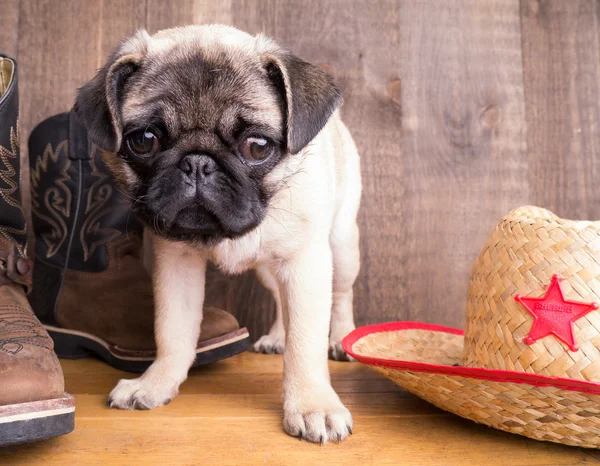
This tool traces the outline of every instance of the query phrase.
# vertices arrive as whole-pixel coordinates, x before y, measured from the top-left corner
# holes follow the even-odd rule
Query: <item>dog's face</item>
[[[276,166],[297,155],[318,133],[341,102],[341,97],[327,74],[276,46],[271,40],[261,36],[254,37],[232,28],[223,26],[194,26],[163,31],[151,37],[143,30],[120,46],[94,79],[80,89],[75,106],[75,111],[95,142],[106,151],[105,160],[122,186],[130,193],[141,216],[158,234],[170,239],[210,243],[226,238],[236,238],[255,228],[266,215],[270,199],[278,187],[278,182],[267,176]]]

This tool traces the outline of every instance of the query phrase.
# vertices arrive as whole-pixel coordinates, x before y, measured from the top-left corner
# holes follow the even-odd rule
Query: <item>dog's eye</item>
[[[242,143],[239,149],[242,156],[249,162],[260,162],[266,160],[273,153],[274,147],[272,143],[265,138],[255,137],[247,137]]]
[[[159,147],[159,142],[157,137],[151,130],[141,130],[132,133],[127,136],[127,144],[131,152],[138,156],[150,156],[157,152]]]

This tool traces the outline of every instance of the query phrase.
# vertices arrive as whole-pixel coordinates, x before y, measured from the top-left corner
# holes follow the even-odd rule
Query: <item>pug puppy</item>
[[[281,310],[281,332],[273,337],[283,338],[283,326],[287,331],[284,358],[284,429],[288,434],[315,442],[340,441],[352,433],[353,419],[331,386],[327,363],[328,341],[332,356],[342,358],[341,339],[354,328],[352,307],[354,283],[359,270],[359,234],[356,219],[361,190],[359,159],[355,145],[337,110],[343,101],[331,78],[319,68],[305,62],[261,35],[252,36],[226,25],[182,27],[161,31],[152,36],[142,30],[121,44],[98,74],[79,90],[74,109],[95,143],[105,150],[105,160],[124,189],[129,193],[153,236],[156,360],[140,378],[120,381],[109,396],[109,406],[124,409],[149,409],[166,404],[176,395],[193,361],[202,318],[206,264],[210,260],[227,273],[239,273],[253,268],[274,293]]]

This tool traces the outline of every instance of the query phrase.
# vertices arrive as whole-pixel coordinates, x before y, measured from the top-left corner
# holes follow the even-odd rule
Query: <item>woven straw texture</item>
[[[537,207],[523,207],[513,211],[503,219],[492,233],[474,266],[469,286],[464,347],[462,362],[465,366],[526,372],[591,381],[600,381],[600,312],[594,311],[574,322],[575,338],[581,348],[574,353],[555,336],[547,336],[530,345],[523,342],[532,327],[533,317],[513,298],[517,294],[530,297],[542,296],[555,273],[563,275],[562,289],[567,299],[600,303],[600,222],[572,221],[561,219],[548,211]]]
[[[600,396],[580,392],[564,390],[554,387],[540,387],[524,384],[491,381],[450,375],[408,371],[376,366],[371,367],[414,394],[439,407],[465,418],[502,430],[536,439],[583,447],[600,448]],[[357,341],[353,346],[354,353],[372,357],[448,365],[460,364],[463,347],[463,336],[415,329],[370,334]]]

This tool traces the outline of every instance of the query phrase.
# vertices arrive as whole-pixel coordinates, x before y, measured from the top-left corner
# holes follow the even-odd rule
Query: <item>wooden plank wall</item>
[[[469,271],[488,235],[501,216],[521,204],[534,203],[551,209],[561,216],[582,219],[600,219],[600,129],[599,90],[600,76],[598,23],[600,4],[595,0],[311,0],[302,2],[278,0],[126,0],[89,0],[81,3],[62,0],[0,0],[0,49],[18,58],[20,66],[22,137],[24,143],[36,122],[72,106],[75,89],[92,76],[116,42],[143,26],[151,32],[174,25],[217,22],[227,23],[254,33],[264,31],[307,60],[322,65],[336,77],[346,101],[342,115],[354,135],[363,159],[364,195],[360,215],[362,268],[355,292],[357,324],[407,319],[462,326]],[[273,318],[273,302],[250,274],[229,279],[211,271],[208,302],[232,310],[257,338]]]

